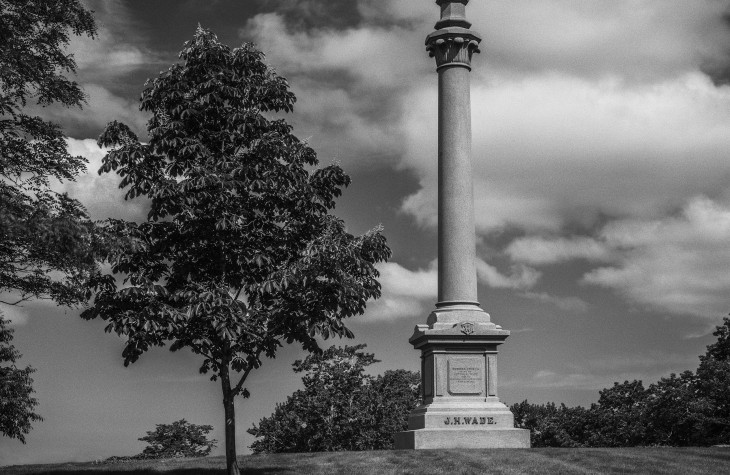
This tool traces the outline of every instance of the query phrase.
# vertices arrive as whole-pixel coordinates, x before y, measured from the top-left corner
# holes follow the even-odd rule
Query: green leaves
[[[263,356],[273,358],[283,342],[300,344],[309,351],[319,350],[317,337],[353,337],[342,319],[363,313],[367,300],[380,296],[375,264],[389,258],[390,252],[379,229],[360,237],[346,233],[344,223],[329,214],[349,177],[336,165],[309,172],[318,162],[314,151],[292,134],[292,128],[284,120],[270,120],[271,112],[291,111],[295,100],[286,81],[263,63],[263,54],[249,44],[233,50],[218,42],[214,34],[199,28],[180,53],[181,62],[147,83],[141,97],[141,109],[151,113],[148,143],[142,144],[126,126],[112,121],[99,139],[100,144],[114,148],[104,157],[100,173],[115,172],[121,176],[127,199],[145,197],[151,205],[147,220],[140,224],[110,221],[105,226],[120,237],[109,256],[113,272],[123,274],[126,288],[100,287],[93,305],[81,317],[109,320],[107,328],[127,338],[123,354],[125,365],[135,361],[152,346],[170,344],[171,351],[187,348],[203,358],[199,371],[222,383],[228,431],[232,430],[233,396],[250,394],[243,384],[251,371],[261,366]],[[231,381],[231,372],[241,373],[239,381]]]
[[[127,126],[112,121],[99,139],[99,144],[113,148],[104,158],[101,173],[117,171],[130,200],[142,195],[152,202],[148,220],[142,224],[111,222],[107,226],[130,241],[110,256],[114,271],[126,274],[127,289],[100,291],[93,309],[85,313],[85,318],[99,317],[113,321],[113,330],[129,337],[125,363],[133,362],[149,346],[171,341],[175,349],[187,346],[211,360],[206,369],[220,368],[235,363],[236,370],[246,371],[260,364],[258,354],[274,355],[279,341],[300,342],[307,349],[317,349],[316,336],[353,336],[341,319],[363,313],[367,300],[381,295],[375,265],[391,255],[379,229],[358,238],[347,233],[343,222],[328,214],[341,190],[351,181],[341,168],[334,165],[310,172],[307,167],[317,164],[316,153],[291,133],[291,127],[282,120],[268,120],[266,112],[290,110],[295,100],[286,83],[262,62],[263,55],[248,44],[233,50],[219,43],[213,34],[200,28],[180,54],[182,61],[148,83],[141,98],[142,109],[151,112],[148,143],[142,145]]]
[[[403,370],[389,371],[375,377],[366,374],[365,369],[377,361],[372,354],[363,352],[365,345],[332,347],[294,363],[294,371],[304,373],[302,380],[305,389],[292,393],[283,404],[278,404],[274,413],[249,429],[249,433],[258,438],[250,447],[256,453],[299,452],[353,450],[372,450],[393,449],[393,433],[406,429],[408,414],[418,404],[420,392],[420,374]]]
[[[181,457],[203,457],[208,455],[217,444],[217,440],[208,440],[207,435],[214,428],[209,425],[197,425],[189,423],[184,418],[169,424],[157,424],[154,431],[148,431],[146,436],[138,439],[148,444],[142,453],[132,458],[139,459],[151,459]]]
[[[43,105],[57,103],[67,106],[80,106],[85,98],[77,84],[65,76],[76,71],[73,56],[64,52],[72,34],[94,36],[96,31],[92,15],[78,0],[0,0],[0,143],[0,292],[12,295],[2,303],[13,304],[32,298],[51,299],[62,305],[76,305],[88,299],[88,285],[100,277],[93,256],[103,252],[104,237],[97,233],[81,203],[50,189],[51,179],[72,180],[85,168],[85,158],[71,156],[67,150],[63,134],[57,125],[25,113],[28,100],[33,99]]]
[[[511,406],[517,427],[531,429],[532,447],[566,447],[681,446],[694,446],[724,444],[730,443],[730,355],[727,351],[730,319],[725,318],[723,324],[713,333],[719,341],[708,346],[706,354],[700,357],[700,365],[696,372],[686,371],[678,375],[672,374],[645,388],[641,381],[617,383],[600,391],[599,401],[588,409],[580,407],[570,408],[549,403],[545,405],[530,404],[526,401]]]
[[[32,387],[33,379],[29,376],[36,370],[30,367],[18,368],[15,364],[21,355],[11,343],[13,336],[13,330],[8,327],[10,322],[4,319],[0,313],[0,371],[0,434],[10,438],[15,438],[25,443],[25,435],[30,431],[32,423],[44,419],[33,411],[39,402],[31,396],[35,392]]]

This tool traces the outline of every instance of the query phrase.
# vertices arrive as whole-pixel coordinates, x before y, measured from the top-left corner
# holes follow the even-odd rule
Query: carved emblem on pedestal
[[[462,322],[461,325],[461,332],[465,334],[466,335],[470,335],[474,333],[474,323],[470,322]]]

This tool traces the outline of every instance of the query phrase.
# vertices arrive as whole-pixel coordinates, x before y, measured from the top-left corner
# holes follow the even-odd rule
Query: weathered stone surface
[[[484,430],[460,428],[456,429],[431,429],[411,430],[395,434],[395,448],[399,450],[406,449],[439,449],[472,448],[476,449],[487,448],[530,448],[530,435],[528,430],[510,428],[512,429]]]
[[[446,429],[465,428],[477,430],[493,430],[514,428],[514,417],[509,408],[495,398],[478,401],[470,401],[462,399],[444,398],[438,402],[424,405],[414,410],[409,417],[408,430],[429,429]]]

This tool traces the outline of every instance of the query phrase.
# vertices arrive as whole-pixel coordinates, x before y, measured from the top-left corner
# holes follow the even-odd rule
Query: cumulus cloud
[[[561,75],[530,77],[517,81],[504,79],[489,84],[475,83],[473,90],[473,150],[476,223],[481,232],[486,233],[512,226],[532,231],[558,231],[570,223],[591,227],[602,215],[659,217],[698,193],[715,194],[725,189],[728,177],[725,155],[730,146],[730,87],[715,87],[708,77],[696,71],[658,84],[633,86],[613,81],[597,82]],[[403,202],[403,209],[425,225],[434,225],[436,220],[436,143],[435,88],[412,91],[408,102],[415,105],[407,111],[405,122],[407,153],[402,164],[421,176],[421,189]]]
[[[121,178],[114,173],[106,173],[100,176],[97,172],[101,166],[103,157],[109,150],[98,147],[95,140],[89,139],[80,140],[76,139],[67,139],[67,147],[70,154],[74,156],[81,156],[87,159],[87,172],[79,176],[75,181],[57,182],[52,186],[55,191],[68,193],[71,197],[80,201],[87,209],[91,218],[95,220],[110,218],[124,219],[134,221],[141,221],[145,218],[148,211],[148,204],[144,199],[124,200],[124,190],[119,189]]]
[[[409,270],[396,263],[385,263],[378,265],[380,276],[379,281],[382,287],[382,297],[368,305],[366,321],[373,321],[392,320],[402,318],[422,317],[431,310],[435,303],[437,294],[437,274],[436,261],[434,261],[425,269]]]
[[[716,319],[727,312],[730,307],[729,293],[730,287],[730,247],[730,204],[715,202],[704,197],[698,197],[691,200],[678,216],[648,221],[633,219],[622,220],[610,223],[602,230],[601,237],[607,244],[621,253],[616,264],[591,270],[582,278],[585,283],[615,289],[634,302],[675,314]]]
[[[540,3],[518,0],[511,2],[471,2],[467,14],[485,38],[472,75],[472,109],[475,208],[477,231],[485,240],[513,227],[523,234],[503,250],[515,265],[506,275],[484,261],[477,262],[480,282],[494,287],[517,290],[526,298],[555,305],[565,311],[584,312],[589,304],[576,297],[560,297],[536,290],[541,273],[533,267],[583,260],[592,265],[605,265],[587,273],[582,282],[615,289],[632,301],[677,314],[718,315],[728,283],[721,273],[725,252],[713,240],[709,217],[718,220],[724,211],[720,204],[692,198],[700,195],[717,197],[729,194],[726,154],[730,147],[730,87],[721,87],[717,75],[708,76],[710,65],[719,71],[730,63],[730,30],[725,19],[729,1],[701,0],[690,5],[680,0],[620,0],[609,5],[597,0]],[[437,10],[430,3],[358,1],[359,21],[337,28],[291,28],[279,14],[257,15],[246,27],[279,70],[290,77],[301,100],[296,119],[324,155],[367,157],[352,165],[371,165],[384,156],[384,164],[411,171],[420,180],[420,189],[403,200],[401,209],[424,226],[436,226],[437,180],[437,76],[423,50],[424,23],[437,20]],[[412,296],[408,304],[394,292],[389,301],[393,315],[426,311],[429,304],[412,304],[426,299]],[[384,280],[384,290],[396,282],[429,274],[435,279],[434,269],[412,272],[403,269]],[[679,217],[671,214],[689,203]]]
[[[483,53],[490,66],[519,72],[560,71],[583,77],[619,76],[630,80],[651,81],[698,69],[707,64],[728,64],[730,33],[723,19],[730,5],[728,1],[700,0],[689,3],[683,0],[618,0],[607,2],[600,0],[559,0],[547,2],[536,2],[529,0],[511,0],[513,1],[471,2],[466,9],[476,29],[484,34]]]
[[[711,66],[718,70],[730,64],[730,29],[724,19],[730,8],[729,1],[701,0],[690,6],[681,0],[619,0],[608,6],[600,0],[541,2],[518,0],[510,2],[470,2],[467,15],[485,38],[472,75],[472,109],[475,205],[477,231],[484,240],[516,227],[523,236],[503,249],[514,265],[506,274],[483,261],[477,262],[479,281],[492,287],[517,290],[530,299],[551,303],[567,311],[580,311],[587,303],[534,290],[542,274],[533,267],[577,260],[610,264],[587,273],[583,282],[615,289],[635,301],[678,313],[689,312],[690,302],[706,301],[706,306],[690,314],[716,312],[718,285],[713,287],[698,262],[706,260],[707,230],[687,234],[680,245],[660,241],[649,225],[694,229],[703,221],[695,214],[698,207],[716,211],[720,204],[694,200],[678,218],[669,214],[699,195],[718,197],[729,193],[726,153],[730,148],[730,87],[718,87],[718,77],[705,74]],[[267,53],[269,62],[290,80],[299,99],[293,121],[297,133],[310,141],[324,161],[335,157],[356,174],[360,167],[388,166],[412,172],[420,180],[420,189],[403,200],[401,209],[424,226],[436,226],[437,74],[422,45],[426,27],[437,19],[438,9],[428,2],[358,0],[345,22],[318,21],[337,11],[321,1],[305,0],[273,13],[255,15],[239,33],[253,40]],[[428,310],[436,293],[412,295],[401,287],[406,282],[435,281],[435,267],[413,271],[395,265],[384,268],[384,298],[372,305],[373,315],[413,315]],[[110,119],[121,119],[141,131],[145,122],[133,103],[119,99],[108,88],[88,85],[91,106],[82,113],[65,112],[64,123],[88,133],[90,123],[99,128]],[[113,203],[92,204],[112,185],[96,178],[67,187],[87,198],[95,215],[108,214]],[[150,58],[137,44],[121,42],[108,48],[118,65],[131,67]],[[681,288],[644,271],[646,263],[657,275],[678,276],[680,266],[690,284]],[[291,10],[307,11],[307,23],[291,22]],[[118,13],[120,24],[124,23],[123,4],[111,3],[107,13]],[[84,68],[91,68],[95,57],[92,50],[81,59]],[[94,160],[97,152],[79,140],[78,145]],[[683,251],[681,259],[660,258],[676,250]],[[650,237],[651,245],[638,242],[639,230]],[[631,235],[619,243],[620,230]],[[652,286],[628,285],[649,280]]]
[[[472,81],[473,148],[477,227],[482,234],[509,227],[558,232],[568,224],[593,225],[604,215],[659,217],[698,193],[715,194],[727,184],[724,154],[730,145],[730,88],[718,88],[701,70],[708,61],[722,64],[730,50],[730,30],[722,18],[730,2],[701,1],[690,9],[686,2],[649,0],[615,2],[609,7],[598,1],[560,1],[542,5],[524,0],[513,2],[471,2],[467,14],[485,37],[482,55],[476,57]],[[281,72],[290,77],[300,99],[294,122],[300,135],[311,136],[311,143],[326,157],[342,158],[348,168],[384,164],[410,170],[420,178],[421,189],[405,199],[401,209],[428,227],[436,224],[436,76],[433,63],[423,51],[424,23],[437,18],[438,11],[431,3],[358,1],[361,21],[340,29],[316,27],[301,29],[289,27],[281,13],[258,14],[245,27]]]
[[[505,275],[499,272],[497,268],[487,263],[481,259],[477,258],[476,263],[477,276],[480,282],[492,288],[521,289],[528,289],[534,287],[541,275],[539,271],[523,265],[516,265],[511,268],[509,275]]]
[[[534,236],[517,239],[511,242],[504,251],[512,260],[533,265],[542,265],[556,263],[574,259],[585,259],[591,261],[607,261],[610,256],[610,251],[605,244],[589,237],[577,237],[550,239]]]
[[[400,26],[363,25],[339,30],[328,28],[297,29],[288,26],[283,15],[279,13],[257,14],[241,31],[241,36],[252,37],[278,71],[289,79],[299,100],[291,119],[297,133],[307,138],[324,159],[336,157],[349,169],[392,163],[403,151],[402,133],[400,129],[401,102],[397,98],[400,92],[408,87],[413,71],[423,67],[418,64],[423,52],[420,44],[407,41],[411,32]]]
[[[368,304],[367,316],[369,321],[394,320],[392,319],[423,317],[433,309],[437,298],[438,276],[437,261],[433,260],[426,269],[410,270],[396,263],[385,263],[378,266],[381,275],[379,281],[382,287],[382,298]],[[504,275],[496,268],[477,258],[477,275],[480,282],[492,288],[525,289],[532,288],[540,277],[540,273],[528,267],[520,265],[514,266],[509,275]]]
[[[0,304],[0,316],[6,320],[10,321],[10,326],[15,327],[22,326],[28,323],[29,315],[28,311],[24,307],[15,305],[8,305]],[[0,296],[0,300],[11,301],[17,300],[17,296],[6,293]]]
[[[108,122],[115,119],[123,121],[142,137],[145,133],[145,117],[138,109],[137,99],[143,82],[129,80],[134,72],[160,62],[159,56],[144,46],[148,38],[140,30],[138,21],[133,19],[125,3],[117,0],[87,0],[88,8],[93,11],[98,30],[95,38],[71,36],[66,52],[72,55],[77,65],[77,74],[69,78],[79,83],[86,96],[86,104],[81,108],[67,108],[57,105],[42,107],[31,103],[27,109],[29,113],[37,115],[60,125],[67,136],[83,139],[97,137]]]
[[[72,36],[69,47],[69,52],[73,54],[80,73],[85,79],[106,78],[117,76],[142,66],[156,61],[155,55],[150,51],[142,46],[146,41],[146,35],[139,29],[138,24],[132,17],[125,2],[116,0],[87,0],[93,12],[97,25],[97,36],[93,38]]]
[[[518,238],[505,248],[505,254],[515,261],[540,267],[569,262],[576,259],[585,259],[594,264],[604,264],[585,273],[580,282],[585,284],[599,286],[615,290],[634,303],[673,314],[716,319],[730,309],[728,294],[730,287],[730,250],[727,245],[730,240],[730,202],[699,196],[691,199],[674,215],[657,219],[627,218],[610,221],[598,230],[595,237],[548,238],[544,237]],[[546,301],[553,297],[543,297],[539,294],[524,295]],[[581,304],[575,301],[574,310],[580,310]]]
[[[147,116],[139,110],[139,103],[114,94],[105,87],[100,85],[90,83],[83,86],[83,90],[87,97],[87,103],[81,108],[66,108],[59,106],[53,106],[41,108],[36,106],[28,108],[31,112],[41,116],[45,119],[61,125],[65,135],[78,139],[95,138],[99,136],[107,124],[113,120],[117,120],[125,123],[139,136],[143,138],[146,136],[146,128]]]

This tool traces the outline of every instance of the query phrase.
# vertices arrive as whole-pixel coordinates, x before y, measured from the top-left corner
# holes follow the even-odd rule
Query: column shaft
[[[438,233],[438,307],[467,304],[478,305],[475,260],[475,236],[472,175],[470,91],[469,68],[459,65],[440,67],[439,77],[438,132],[439,136],[438,155],[438,214],[439,218]]]

